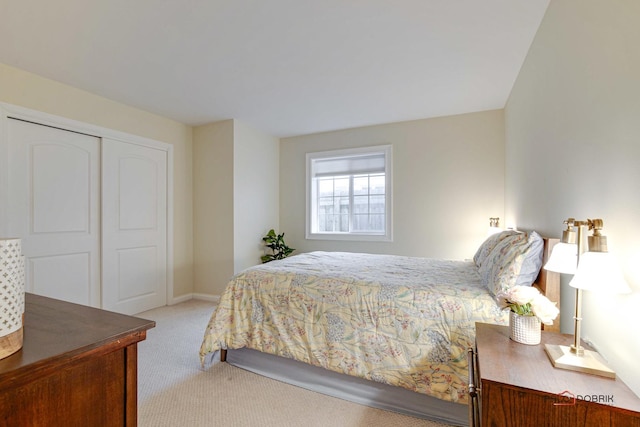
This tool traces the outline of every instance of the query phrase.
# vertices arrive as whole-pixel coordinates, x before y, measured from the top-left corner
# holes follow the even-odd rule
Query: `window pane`
[[[342,178],[335,179],[334,182],[334,194],[337,196],[348,196],[349,194],[349,177],[340,177]]]
[[[370,232],[384,232],[385,223],[385,219],[384,215],[370,214],[364,214],[362,215],[354,215],[354,231],[363,232],[369,231]]]
[[[365,195],[363,196],[354,196],[354,214],[359,214],[368,213],[369,211],[369,196]]]
[[[383,195],[372,195],[370,198],[370,213],[384,214],[385,212],[385,196]]]
[[[318,215],[318,227],[319,231],[324,232],[326,232],[331,231],[330,220],[329,216],[327,215],[322,214]]]
[[[344,214],[339,216],[340,220],[339,228],[335,231],[345,232],[349,232],[349,216],[348,214]]]
[[[369,184],[370,186],[370,193],[373,194],[385,194],[385,176],[383,175],[377,174],[379,175],[371,175]]]
[[[370,221],[371,230],[374,230],[379,232],[383,232],[385,228],[385,215],[383,214],[372,214],[369,219]]]
[[[320,197],[333,196],[333,178],[329,178],[331,179],[319,179],[317,180],[318,184],[318,194]]]
[[[354,178],[354,182],[353,187],[354,195],[364,195],[368,194],[369,190],[369,177],[370,176],[367,175],[363,176],[355,176]]]
[[[356,214],[353,218],[353,231],[361,232],[367,230],[367,216],[369,215],[364,215]]]
[[[320,196],[318,198],[319,232],[384,232],[385,225],[384,216],[386,211],[385,186],[385,178],[383,174],[357,175],[347,177],[324,177],[318,180]],[[353,223],[349,225],[349,215],[353,210]],[[349,188],[353,189],[353,198],[349,197]],[[352,187],[349,184],[350,180],[354,181]],[[370,183],[377,187],[369,187]]]
[[[318,203],[318,209],[319,213],[329,214],[333,213],[334,209],[334,199],[331,197],[322,197],[324,198],[319,198]]]
[[[339,231],[341,227],[340,224],[341,215],[333,215],[332,218],[332,222],[331,227],[332,227],[330,231],[334,232]]]

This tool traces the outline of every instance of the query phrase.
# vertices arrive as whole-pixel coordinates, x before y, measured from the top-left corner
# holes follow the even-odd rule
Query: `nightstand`
[[[499,427],[504,426],[533,427],[547,426],[570,427],[574,426],[595,427],[615,426],[620,427],[640,427],[640,400],[620,379],[611,379],[557,368],[553,367],[544,350],[544,343],[568,345],[572,342],[572,336],[543,331],[541,344],[532,346],[517,343],[509,339],[509,327],[480,323],[476,323],[476,349],[470,349],[470,425]]]

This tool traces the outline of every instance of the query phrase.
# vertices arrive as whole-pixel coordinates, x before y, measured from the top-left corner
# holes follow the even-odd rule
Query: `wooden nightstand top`
[[[599,400],[603,403],[618,408],[640,413],[640,399],[620,379],[611,379],[562,369],[554,368],[544,350],[544,343],[568,345],[572,344],[572,336],[543,331],[541,344],[534,346],[517,343],[509,339],[509,328],[504,326],[476,323],[476,345],[479,358],[479,373],[482,381],[488,381],[555,395],[567,392],[591,401]],[[611,398],[614,402],[605,402]]]

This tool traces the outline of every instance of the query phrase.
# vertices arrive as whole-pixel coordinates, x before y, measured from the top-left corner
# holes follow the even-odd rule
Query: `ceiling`
[[[0,62],[193,126],[233,118],[273,136],[282,137],[369,125],[503,108],[550,0],[252,0],[0,0]]]

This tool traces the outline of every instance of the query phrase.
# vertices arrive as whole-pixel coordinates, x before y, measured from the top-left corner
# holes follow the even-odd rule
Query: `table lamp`
[[[580,329],[582,317],[582,290],[611,293],[625,293],[630,291],[621,271],[612,255],[608,252],[606,236],[600,234],[604,222],[600,219],[577,221],[572,217],[563,222],[567,227],[560,242],[553,248],[551,256],[544,269],[555,272],[575,275],[568,285],[576,289],[574,325],[574,343],[570,346],[545,344],[545,350],[554,367],[588,373],[611,378],[615,378],[615,373],[600,354],[594,351],[585,350],[580,344]],[[586,232],[593,230],[593,235],[586,240]],[[573,228],[577,226],[577,233]]]

